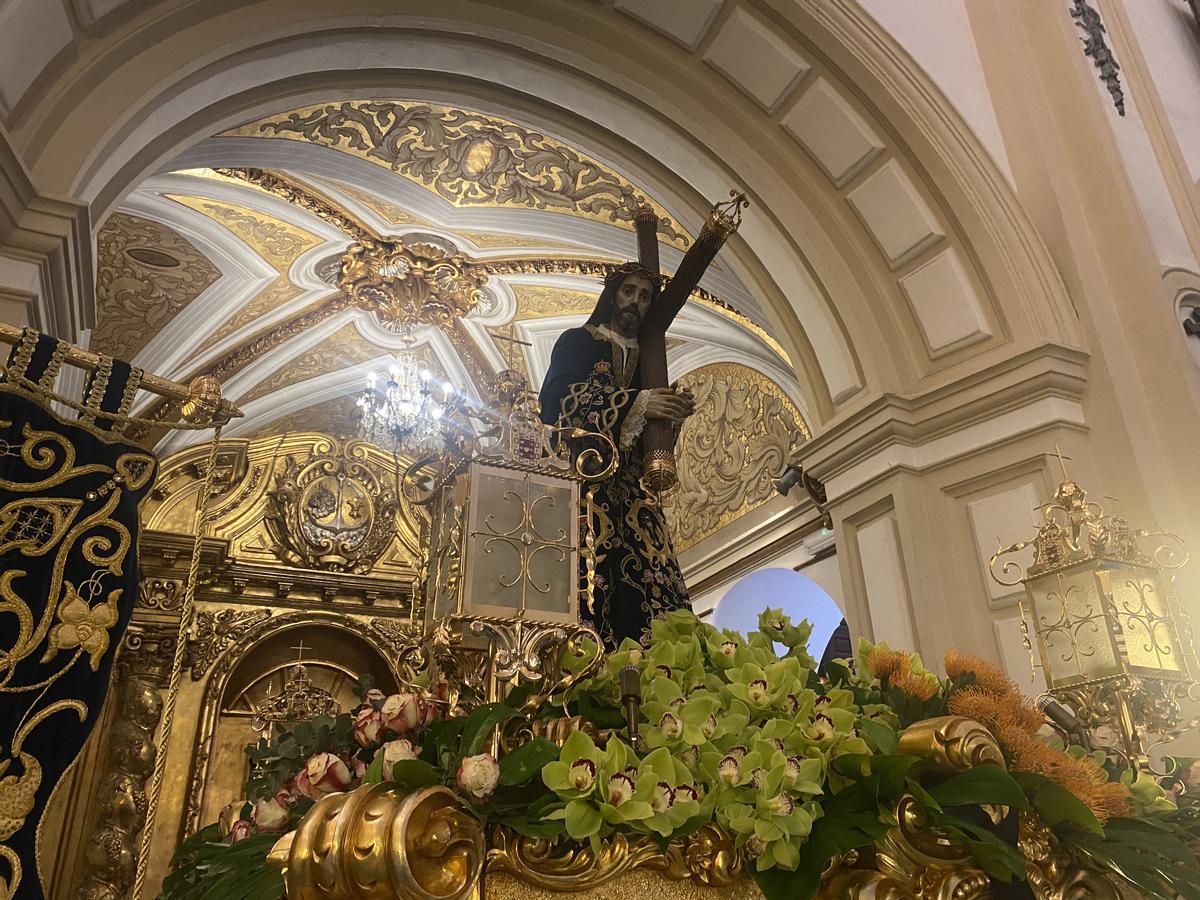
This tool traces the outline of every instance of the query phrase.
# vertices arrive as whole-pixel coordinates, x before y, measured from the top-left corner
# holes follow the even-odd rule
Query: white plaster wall
[[[883,25],[935,82],[972,128],[999,167],[1012,183],[1012,174],[966,10],[966,0],[859,0],[861,6]]]
[[[1129,19],[1181,150],[1185,158],[1193,182],[1200,181],[1200,29],[1189,10],[1187,0],[1124,0]]]

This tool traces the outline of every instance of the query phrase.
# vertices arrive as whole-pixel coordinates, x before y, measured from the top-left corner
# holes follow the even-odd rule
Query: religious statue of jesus
[[[647,420],[662,420],[676,428],[695,410],[692,392],[675,387],[643,389],[639,367],[639,330],[660,289],[660,275],[639,263],[626,263],[609,274],[592,315],[583,327],[568,329],[558,339],[539,395],[543,422],[605,434],[619,448],[619,468],[596,492],[593,509],[597,554],[592,609],[582,611],[611,649],[627,638],[639,640],[648,635],[651,620],[689,605],[687,590],[672,547],[664,514],[657,498],[642,487],[643,457],[639,440]]]

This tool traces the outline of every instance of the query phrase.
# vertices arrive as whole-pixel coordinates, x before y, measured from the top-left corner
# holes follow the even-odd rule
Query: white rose
[[[490,754],[484,753],[463,758],[456,776],[456,781],[460,789],[476,799],[482,800],[491,796],[497,786],[499,775],[499,764]]]
[[[273,832],[281,830],[288,820],[288,809],[273,798],[259,800],[253,805],[251,817],[255,825],[260,832]]]
[[[383,744],[383,773],[385,780],[391,780],[393,770],[396,763],[400,761],[416,759],[420,748],[414,748],[410,740],[404,739],[396,739]]]
[[[384,727],[390,729],[397,734],[404,734],[413,729],[421,720],[422,716],[419,697],[412,693],[392,694],[386,698],[381,706],[380,711]]]

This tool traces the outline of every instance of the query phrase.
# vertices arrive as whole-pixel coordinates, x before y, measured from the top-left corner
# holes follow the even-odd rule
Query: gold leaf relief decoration
[[[282,275],[287,273],[290,267],[301,254],[323,241],[314,235],[290,223],[258,210],[201,197],[178,195],[165,195],[170,199],[203,214],[225,226]]]
[[[220,270],[179,233],[161,223],[120,212],[109,217],[97,236],[96,327],[92,336],[91,349],[127,360],[131,359],[149,343],[150,339],[221,276]]]
[[[535,285],[515,284],[513,288],[517,306],[516,320],[525,320],[566,315],[590,314],[596,305],[600,287],[598,283],[596,292],[592,293],[585,291]]]
[[[208,216],[226,227],[278,272],[279,276],[216,329],[196,352],[201,353],[268,313],[302,295],[304,289],[292,283],[287,276],[290,267],[300,255],[320,243],[321,239],[294,225],[256,210],[199,197],[183,195],[166,195],[173,201]]]
[[[522,125],[472,111],[409,101],[374,100],[319,104],[255,121],[223,133],[227,136],[285,139],[320,144],[386,168],[428,189],[454,205],[536,209],[563,213],[633,229],[632,210],[641,203],[650,203],[660,218],[659,239],[683,249],[689,241],[663,209],[648,199],[627,180],[593,158],[560,141]]]
[[[677,446],[680,488],[669,498],[666,507],[672,525],[677,551],[687,549],[770,499],[774,491],[772,483],[786,464],[792,444],[811,436],[797,408],[780,387],[764,375],[741,364],[722,363],[701,367],[679,380],[696,394],[696,412],[684,423]]]
[[[480,249],[560,249],[585,253],[593,253],[592,248],[587,248],[580,245],[547,238],[510,234],[498,232],[459,231],[455,233]]]
[[[364,338],[353,324],[347,324],[330,336],[278,369],[256,385],[245,395],[237,399],[242,403],[247,403],[280,389],[315,377],[333,372],[377,358],[387,352]]]
[[[229,336],[267,314],[301,295],[305,290],[294,284],[284,276],[280,276],[255,296],[211,335],[195,353],[200,354]],[[325,301],[319,300],[308,306],[306,310]],[[303,314],[303,310],[296,315]]]
[[[350,198],[371,211],[391,226],[425,226],[430,223],[404,208],[381,197],[344,182],[330,179],[319,179],[334,189]]]
[[[295,412],[272,420],[253,432],[253,438],[305,432],[323,432],[339,438],[356,437],[361,432],[360,419],[356,394],[339,397],[313,404]]]

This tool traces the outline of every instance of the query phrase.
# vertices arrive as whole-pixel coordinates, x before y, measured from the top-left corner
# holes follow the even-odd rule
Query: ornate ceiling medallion
[[[341,287],[357,306],[373,313],[382,326],[393,332],[404,333],[423,324],[445,329],[470,312],[481,302],[487,275],[477,270],[463,254],[450,252],[432,243],[406,244],[400,241],[379,240],[354,244],[342,259],[340,278]]]

